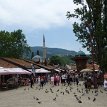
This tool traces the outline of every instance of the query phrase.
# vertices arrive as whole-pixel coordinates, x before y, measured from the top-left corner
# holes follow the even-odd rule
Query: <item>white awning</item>
[[[15,74],[30,74],[32,73],[28,71],[21,68],[0,68],[0,75],[4,75]]]
[[[36,68],[35,73],[48,73],[52,72],[45,69],[41,68],[42,69],[37,69]]]
[[[36,69],[35,68],[35,73],[49,73],[52,72],[45,69],[41,68],[40,69]],[[27,69],[32,72],[33,73],[34,73],[34,72],[31,71],[33,70],[31,69]]]

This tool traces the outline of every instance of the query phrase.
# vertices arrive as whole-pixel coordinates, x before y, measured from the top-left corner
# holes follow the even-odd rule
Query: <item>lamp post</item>
[[[35,78],[35,68],[33,64],[31,64],[32,72],[32,73]]]

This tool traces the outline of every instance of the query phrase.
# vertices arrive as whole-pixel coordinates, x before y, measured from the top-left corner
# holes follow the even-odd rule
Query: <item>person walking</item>
[[[44,76],[41,76],[40,79],[40,88],[42,88],[43,90],[44,82]]]
[[[77,73],[75,76],[75,80],[77,87],[79,82],[79,77]]]
[[[32,78],[31,76],[30,83],[30,87],[33,88],[34,82],[33,76]]]
[[[67,83],[69,87],[70,84],[70,74],[67,74]]]

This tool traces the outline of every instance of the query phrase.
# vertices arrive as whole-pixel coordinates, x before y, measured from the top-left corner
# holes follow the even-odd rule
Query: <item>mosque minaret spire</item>
[[[45,62],[46,58],[46,50],[45,41],[45,37],[43,33],[43,62]]]

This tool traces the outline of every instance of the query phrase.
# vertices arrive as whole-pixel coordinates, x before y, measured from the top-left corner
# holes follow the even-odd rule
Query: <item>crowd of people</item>
[[[80,80],[83,80],[84,86],[87,89],[96,88],[96,90],[99,86],[100,85],[104,85],[104,87],[107,91],[107,79],[103,80],[100,79],[103,79],[103,74],[97,73],[75,73],[63,72],[59,73],[59,72],[57,73],[53,73],[55,74],[51,73],[47,74],[48,73],[36,74],[35,75],[33,74],[31,75],[26,78],[22,78],[21,76],[16,77],[18,76],[13,76],[13,78],[16,82],[15,81],[16,86],[20,86],[22,85],[26,86],[30,85],[31,88],[33,88],[34,84],[39,84],[37,85],[41,87],[39,88],[43,88],[45,86],[43,85],[50,84],[52,86],[57,86],[61,85],[63,86],[67,85],[69,86],[73,84],[76,84],[78,86]]]
[[[79,75],[77,74],[66,73],[58,74],[60,73],[56,73],[54,74],[42,75],[42,74],[38,76],[34,76],[36,77],[32,76],[30,79],[31,89],[33,87],[34,83],[38,84],[42,89],[44,85],[48,83],[52,85],[53,86],[59,86],[61,83],[64,87],[64,85],[68,85],[68,86],[72,84],[73,83],[77,85],[78,85],[79,81]]]
[[[56,86],[63,85],[61,86],[69,85],[67,86],[74,84],[76,84],[78,86],[80,79],[82,78],[84,82],[83,83],[85,88],[88,89],[86,88],[90,89],[93,88],[97,89],[100,85],[104,85],[105,88],[105,84],[107,80],[101,80],[101,78],[103,79],[102,75],[103,77],[103,75],[96,73],[92,74],[94,73],[77,74],[79,73],[71,73],[65,72],[67,73],[57,73],[45,75],[41,75],[34,77],[33,76],[31,80],[30,78],[31,84],[31,89],[34,83],[38,84],[42,89],[44,85],[48,83],[52,85],[52,86]],[[105,83],[103,83],[104,81]]]

